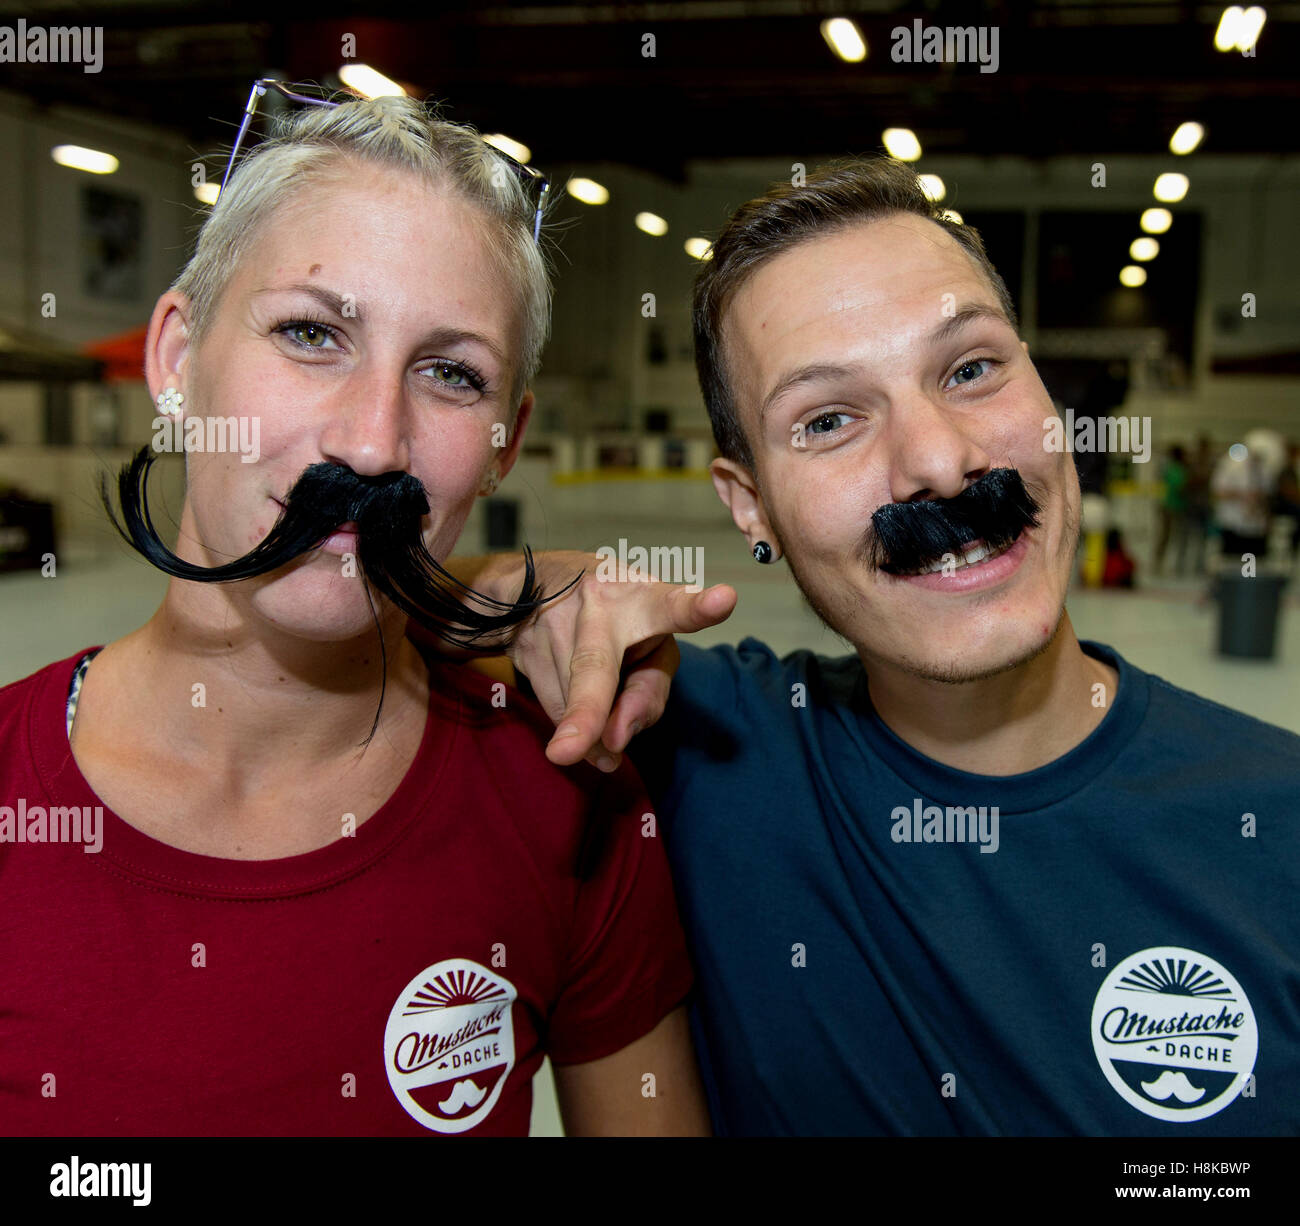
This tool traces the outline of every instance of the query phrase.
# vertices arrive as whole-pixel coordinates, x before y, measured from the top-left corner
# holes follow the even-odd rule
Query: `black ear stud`
[[[773,559],[772,549],[769,543],[759,540],[753,547],[752,553],[755,560],[762,564],[769,564]]]

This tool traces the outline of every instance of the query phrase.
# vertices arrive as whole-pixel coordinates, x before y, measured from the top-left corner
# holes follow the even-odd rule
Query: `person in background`
[[[1188,459],[1186,494],[1188,532],[1191,547],[1190,570],[1193,575],[1203,574],[1208,538],[1212,529],[1212,501],[1210,491],[1210,483],[1213,472],[1213,452],[1210,438],[1202,433],[1197,439],[1195,451]]]
[[[1102,579],[1102,587],[1133,588],[1136,564],[1133,558],[1124,548],[1121,531],[1117,528],[1112,528],[1107,532],[1106,555]]]
[[[1161,497],[1159,535],[1155,556],[1156,572],[1165,570],[1166,553],[1172,544],[1175,558],[1175,574],[1183,575],[1190,547],[1188,499],[1188,472],[1184,450],[1179,444],[1170,448],[1162,473],[1163,492]]]
[[[1278,515],[1290,518],[1293,524],[1289,544],[1290,556],[1293,562],[1300,551],[1300,445],[1291,439],[1287,446],[1287,460],[1278,477],[1275,508]]]
[[[1270,502],[1272,490],[1263,457],[1253,448],[1243,448],[1239,452],[1235,447],[1221,457],[1215,466],[1210,486],[1215,517],[1219,530],[1224,558],[1237,558],[1250,553],[1260,560],[1267,552]]]

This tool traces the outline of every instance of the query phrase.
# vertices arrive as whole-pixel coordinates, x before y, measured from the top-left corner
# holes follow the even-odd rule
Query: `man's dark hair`
[[[799,187],[783,181],[773,185],[765,194],[741,206],[726,223],[695,282],[693,319],[697,372],[718,447],[723,455],[753,468],[753,456],[740,422],[724,357],[722,332],[724,315],[735,293],[763,264],[800,243],[855,224],[901,214],[913,214],[932,221],[953,237],[985,274],[1010,325],[1018,330],[1014,306],[1002,279],[989,260],[977,230],[945,216],[946,211],[924,193],[917,173],[900,161],[882,156],[835,161],[817,169]]]

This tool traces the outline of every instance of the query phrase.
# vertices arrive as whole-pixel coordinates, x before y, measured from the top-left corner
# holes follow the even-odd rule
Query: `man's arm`
[[[567,766],[585,758],[605,771],[615,769],[628,742],[639,731],[655,723],[662,714],[679,657],[673,634],[695,632],[724,621],[734,609],[738,594],[726,584],[691,593],[685,586],[649,580],[605,581],[599,576],[599,556],[566,550],[535,554],[538,581],[547,592],[557,592],[581,572],[581,581],[519,628],[507,653],[516,670],[527,678],[540,703],[558,727],[546,751],[551,762]],[[495,599],[514,600],[521,590],[525,570],[522,554],[448,558],[444,565],[458,580]],[[436,644],[414,628],[409,633],[432,646]]]
[[[711,1136],[710,1118],[695,1061],[685,1005],[667,1014],[651,1032],[607,1057],[579,1064],[554,1066],[557,1096],[567,1136]]]

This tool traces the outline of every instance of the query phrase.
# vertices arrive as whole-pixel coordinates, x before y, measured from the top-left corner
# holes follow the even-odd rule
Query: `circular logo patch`
[[[498,1100],[514,1062],[512,1006],[517,994],[513,985],[492,971],[468,959],[456,958],[433,964],[414,977],[399,996],[389,1016],[384,1039],[385,1064],[390,1085],[404,1109],[423,1126],[444,1133],[462,1133],[483,1121]]]
[[[1223,967],[1203,954],[1180,947],[1153,947],[1128,956],[1109,973],[1096,995],[1091,1022],[1094,1051],[1105,1077],[1124,1100],[1147,1115],[1164,1121],[1189,1122],[1206,1118],[1224,1109],[1239,1095],[1256,1061],[1258,1038],[1254,1013],[1238,981]]]

